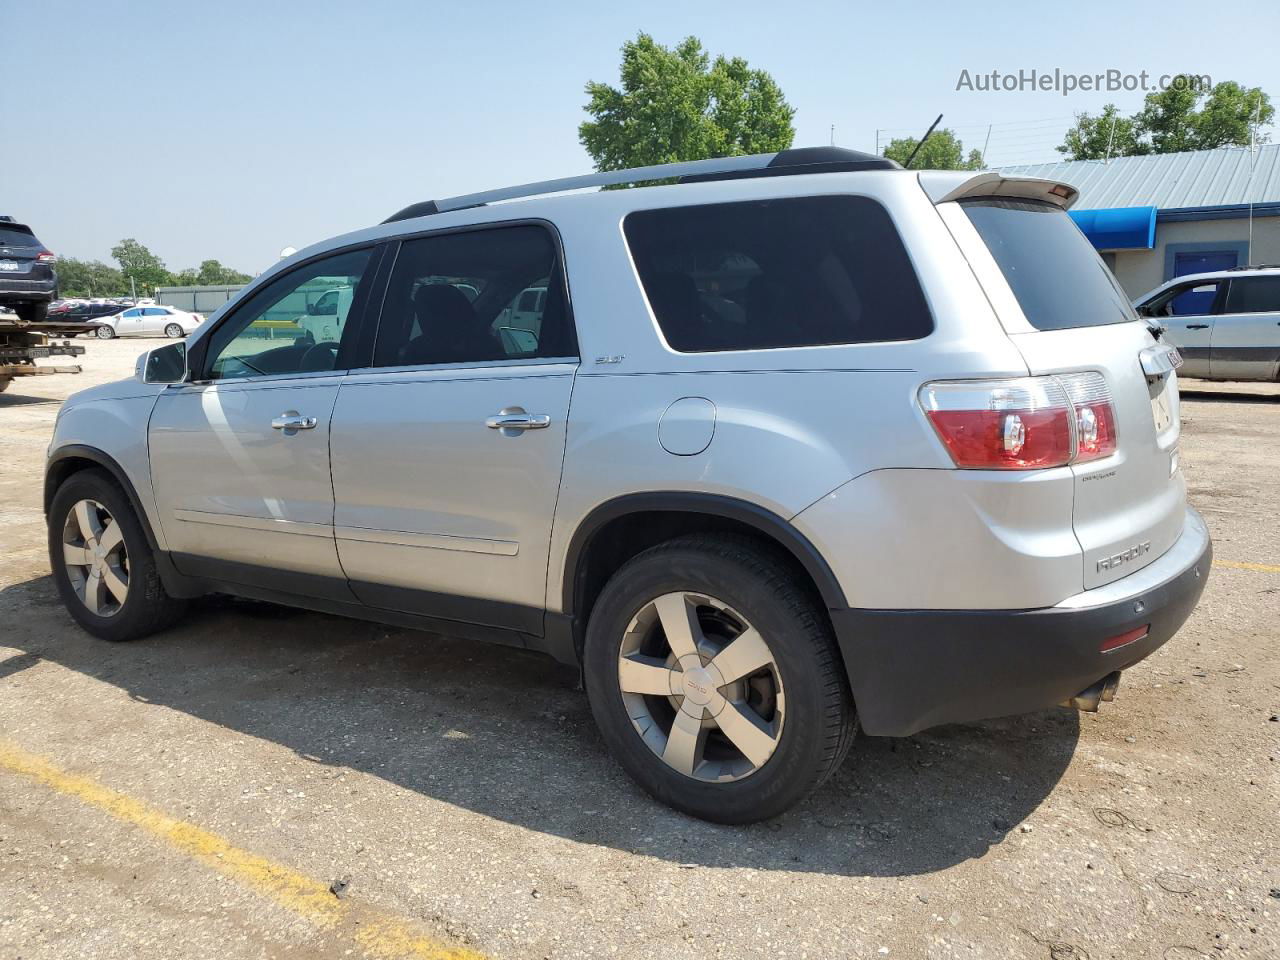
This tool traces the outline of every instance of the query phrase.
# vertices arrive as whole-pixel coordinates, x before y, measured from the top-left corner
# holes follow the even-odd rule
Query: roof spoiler
[[[1041,178],[1009,177],[991,171],[974,174],[957,171],[922,171],[919,175],[921,186],[935,204],[965,199],[997,196],[1036,200],[1051,203],[1065,209],[1070,208],[1079,197],[1079,191],[1071,185]]]

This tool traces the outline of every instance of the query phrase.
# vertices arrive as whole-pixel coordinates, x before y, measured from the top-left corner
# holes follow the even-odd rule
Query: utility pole
[[[1254,220],[1253,209],[1252,179],[1256,161],[1256,132],[1260,120],[1261,92],[1256,101],[1254,122],[1250,125],[1250,170],[1246,188],[1249,193],[1248,234],[1246,251],[1247,265],[1252,265],[1252,244]]]
[[[877,128],[875,132],[875,154],[880,156],[880,130]]]
[[[1113,113],[1108,140],[1106,151],[1104,159],[1104,164],[1108,164],[1113,142],[1116,123],[1116,114]]]
[[[136,285],[134,277],[130,276],[131,298],[135,307],[137,303],[136,289]]]
[[[835,125],[831,123],[830,134],[830,145],[834,147],[835,145],[835,137],[834,135]]]
[[[983,149],[981,155],[982,163],[985,168],[986,165],[986,157],[993,124],[989,124]]]

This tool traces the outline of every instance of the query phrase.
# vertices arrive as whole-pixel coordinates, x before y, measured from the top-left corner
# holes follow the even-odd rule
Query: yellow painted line
[[[184,854],[272,900],[324,931],[353,942],[368,956],[384,960],[484,960],[484,956],[467,948],[451,946],[421,934],[405,921],[347,899],[338,900],[325,883],[236,847],[219,835],[167,815],[130,796],[111,789],[87,777],[65,772],[46,759],[0,740],[0,769],[28,778],[63,795],[72,797],[152,834]]]
[[[1212,566],[1233,569],[1249,570],[1270,573],[1280,573],[1280,565],[1271,565],[1249,562],[1225,561],[1215,561]]]

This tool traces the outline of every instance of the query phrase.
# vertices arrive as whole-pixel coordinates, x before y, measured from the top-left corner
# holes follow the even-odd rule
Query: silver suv
[[[141,357],[135,380],[89,389],[65,403],[49,453],[46,492],[51,560],[62,597],[77,622],[104,639],[135,639],[176,621],[185,598],[221,592],[539,650],[580,668],[601,733],[620,763],[654,797],[701,818],[738,823],[776,815],[808,795],[841,763],[859,724],[870,735],[906,735],[933,725],[1112,699],[1120,673],[1166,642],[1193,610],[1209,573],[1211,545],[1202,519],[1187,507],[1178,457],[1177,351],[1155,340],[1065,212],[1076,191],[1063,184],[980,173],[908,172],[879,157],[821,148],[608,173],[414,205],[375,226],[310,247],[264,273],[190,337]],[[294,321],[331,290],[347,291],[331,342],[305,336]],[[674,180],[644,189],[565,193],[581,187]],[[518,298],[545,288],[533,312]]]
[[[1176,277],[1135,301],[1139,315],[1157,318],[1167,329],[1166,339],[1176,346],[1185,361],[1184,375],[1213,380],[1280,381],[1280,265],[1240,267]]]

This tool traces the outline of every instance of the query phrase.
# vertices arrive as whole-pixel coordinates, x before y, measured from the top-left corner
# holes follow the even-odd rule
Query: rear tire
[[[154,552],[126,494],[113,478],[102,470],[90,469],[73,474],[55,493],[48,515],[48,544],[53,577],[62,601],[78,624],[96,637],[117,642],[138,639],[170,626],[185,612],[186,603],[168,596],[160,579]]]
[[[614,574],[597,600],[588,623],[584,654],[585,683],[593,712],[608,747],[622,766],[653,797],[692,816],[721,823],[739,824],[775,817],[813,793],[842,762],[856,733],[856,716],[829,620],[812,589],[766,545],[748,539],[698,535],[671,540],[639,554]],[[666,638],[684,621],[690,633],[674,642]],[[747,667],[741,679],[720,683]],[[736,656],[727,652],[746,639]]]
[[[39,302],[15,305],[14,310],[22,324],[37,324],[42,323],[46,320],[49,306],[48,302]]]
[[[171,323],[165,327],[165,333],[167,337],[178,339],[185,337],[185,333],[180,325],[176,323]]]

